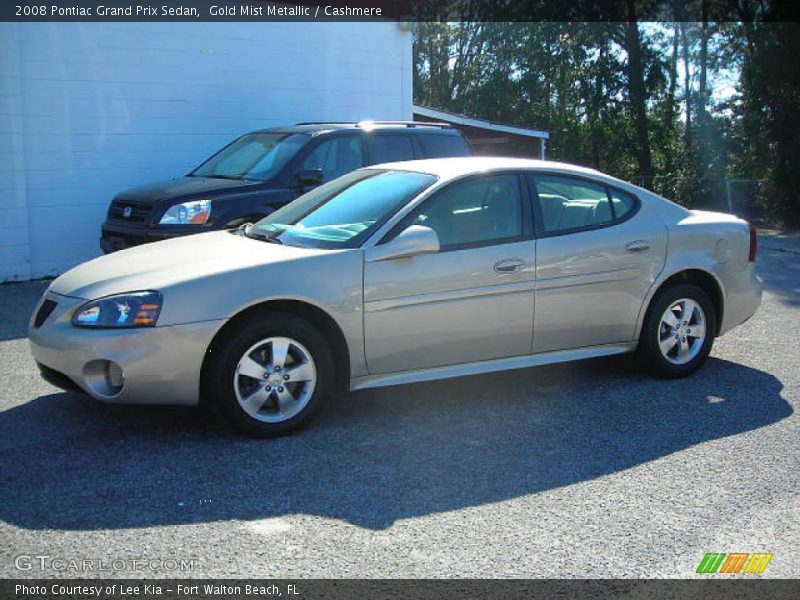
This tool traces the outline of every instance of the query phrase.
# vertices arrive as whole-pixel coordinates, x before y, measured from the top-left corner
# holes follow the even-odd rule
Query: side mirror
[[[437,233],[431,228],[420,225],[411,225],[392,240],[384,244],[369,248],[366,260],[370,262],[374,262],[399,258],[410,257],[422,254],[435,253],[441,249]]]
[[[294,183],[295,187],[303,189],[309,187],[317,186],[323,183],[323,173],[322,169],[310,169],[301,171],[294,177]]]

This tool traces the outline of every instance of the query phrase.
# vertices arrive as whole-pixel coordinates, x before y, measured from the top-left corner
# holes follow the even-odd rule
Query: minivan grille
[[[152,207],[146,204],[137,202],[121,200],[114,200],[111,205],[108,215],[109,219],[117,221],[133,223],[140,223],[146,221],[152,212]]]
[[[37,313],[34,319],[34,327],[37,328],[41,327],[41,326],[51,314],[58,304],[54,300],[46,299],[42,304]]]

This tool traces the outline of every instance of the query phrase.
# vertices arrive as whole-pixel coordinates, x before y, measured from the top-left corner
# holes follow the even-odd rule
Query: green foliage
[[[548,148],[549,158],[591,166],[647,187],[689,206],[722,209],[726,206],[726,178],[741,178],[763,181],[751,203],[766,216],[793,225],[800,224],[800,30],[800,23],[774,21],[781,16],[763,8],[751,13],[747,0],[740,0],[742,23],[591,23],[581,22],[493,23],[417,23],[414,38],[414,86],[416,103],[477,117],[548,130],[552,135]]]

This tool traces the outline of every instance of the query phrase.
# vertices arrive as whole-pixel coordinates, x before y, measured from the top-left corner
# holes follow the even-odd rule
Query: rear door
[[[533,349],[535,353],[629,341],[633,340],[636,321],[645,296],[663,267],[666,254],[667,234],[663,223],[643,207],[636,196],[592,180],[564,175],[534,174],[528,177],[533,198],[537,224],[536,285]]]

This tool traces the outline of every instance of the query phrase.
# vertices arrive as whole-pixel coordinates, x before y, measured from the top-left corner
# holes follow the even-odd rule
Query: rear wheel
[[[218,413],[231,424],[252,436],[267,437],[289,433],[307,424],[333,390],[333,361],[330,349],[322,335],[309,323],[290,314],[275,313],[257,317],[241,324],[212,347],[212,357],[204,381],[205,390]]]
[[[702,366],[711,350],[716,330],[717,318],[713,305],[703,289],[693,284],[679,284],[671,287],[659,293],[651,306],[644,323],[639,348],[642,359],[651,372],[661,377],[676,378],[687,376]]]

